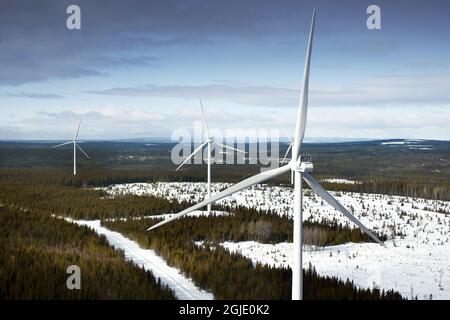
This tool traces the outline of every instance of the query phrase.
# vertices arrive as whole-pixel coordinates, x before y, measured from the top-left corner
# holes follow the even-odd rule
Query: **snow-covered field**
[[[405,139],[407,140],[394,141],[382,142],[381,145],[385,145],[394,147],[397,146],[406,146],[408,149],[413,150],[432,150],[434,149],[433,145],[428,144],[424,144],[426,140],[414,139]]]
[[[162,284],[167,285],[174,290],[176,297],[183,300],[209,300],[213,299],[213,295],[196,287],[192,280],[187,278],[175,268],[171,267],[159,256],[152,250],[142,248],[135,242],[125,237],[121,234],[102,227],[99,220],[87,221],[89,220],[75,220],[65,219],[67,220],[82,225],[88,226],[100,235],[105,235],[109,243],[116,249],[122,250],[124,252],[126,259],[133,261],[136,265],[152,272],[156,278],[160,278]]]
[[[450,202],[420,199],[407,197],[339,192],[331,192],[335,197],[369,228],[385,234],[391,239],[387,242],[388,250],[373,244],[348,244],[326,248],[305,253],[305,264],[312,263],[320,274],[335,275],[345,280],[349,278],[362,287],[369,287],[374,284],[383,289],[396,289],[406,297],[416,296],[420,299],[428,298],[431,293],[434,299],[450,299]],[[281,215],[292,215],[291,205],[293,197],[292,189],[288,187],[278,187],[263,185],[258,185],[242,191],[218,202],[232,206],[240,205],[274,211]],[[206,194],[206,185],[202,183],[161,183],[150,184],[140,183],[109,186],[105,189],[112,197],[123,194],[154,195],[174,199],[196,202],[202,200]],[[230,250],[239,250],[244,255],[255,261],[278,265],[290,264],[291,244],[283,243],[272,245],[245,242],[236,244],[226,243],[222,244]],[[304,191],[304,219],[314,221],[335,221],[353,228],[353,224],[311,192]],[[230,184],[222,183],[212,184],[213,193],[226,188]]]
[[[433,299],[450,299],[450,246],[421,245],[417,248],[411,249],[403,245],[395,248],[391,240],[386,242],[387,249],[375,244],[366,243],[362,244],[349,243],[347,244],[322,248],[304,248],[304,268],[308,268],[310,263],[314,266],[319,274],[337,277],[343,279],[350,279],[357,285],[364,288],[378,287],[384,289],[393,289],[399,292],[406,298],[416,297],[420,299],[429,299],[431,293]],[[230,251],[239,253],[255,262],[277,266],[291,266],[292,260],[292,243],[262,244],[251,241],[236,243],[226,242],[221,245]],[[410,242],[410,247],[416,243]]]
[[[331,178],[327,179],[322,179],[321,182],[333,183],[344,184],[362,184],[360,183],[362,182],[353,180],[338,178]]]

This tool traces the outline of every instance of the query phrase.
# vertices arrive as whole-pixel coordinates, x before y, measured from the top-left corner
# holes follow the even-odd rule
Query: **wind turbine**
[[[293,233],[293,254],[292,277],[292,300],[303,300],[302,246],[303,239],[302,238],[302,178],[310,186],[312,190],[325,200],[329,204],[349,219],[371,237],[375,241],[384,246],[383,242],[379,239],[354,216],[336,200],[333,196],[328,193],[310,173],[313,168],[311,161],[300,154],[305,131],[308,100],[309,76],[315,18],[315,11],[313,11],[308,42],[299,108],[298,110],[294,142],[292,146],[292,158],[288,164],[281,167],[265,171],[244,180],[179,213],[168,218],[150,227],[148,230],[152,230],[216,201],[220,200],[243,189],[268,180],[291,171],[294,175],[294,211],[293,218],[294,222]]]
[[[73,174],[76,175],[76,151],[77,147],[89,160],[90,158],[87,154],[79,145],[80,141],[79,143],[77,140],[79,133],[81,124],[81,120],[80,119],[78,126],[75,137],[74,137],[73,141],[69,141],[52,147],[50,148],[56,148],[73,143]]]
[[[243,153],[247,153],[246,152],[226,145],[215,141],[214,137],[210,136],[206,122],[202,102],[200,98],[200,105],[205,136],[206,140],[196,149],[177,167],[176,172],[197,153],[202,150],[207,145],[207,186],[208,198],[212,197],[211,196],[211,146],[214,144],[223,148]],[[209,216],[211,209],[211,204],[207,204],[207,212]]]
[[[286,163],[286,159],[288,155],[288,154],[292,147],[294,143],[294,142],[291,138],[287,133],[283,127],[282,130],[284,134],[287,138],[289,141],[289,145],[283,158],[281,162],[282,163]]]

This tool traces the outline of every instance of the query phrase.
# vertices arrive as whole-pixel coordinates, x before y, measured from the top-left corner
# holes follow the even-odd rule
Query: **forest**
[[[96,277],[102,278],[102,283],[113,282],[123,283],[114,273],[116,264],[111,264],[111,276],[101,276],[113,259],[96,252],[103,250],[116,255],[117,265],[124,264],[129,267],[122,267],[122,274],[128,278],[129,274],[145,272],[123,261],[123,256],[110,248],[106,241],[85,228],[76,226],[51,216],[70,216],[74,218],[104,218],[103,224],[114,229],[120,227],[121,231],[145,245],[151,245],[172,264],[178,267],[194,279],[198,285],[211,289],[219,299],[288,299],[290,295],[290,270],[257,265],[255,268],[249,260],[218,247],[214,250],[197,248],[193,241],[205,241],[212,243],[225,240],[254,240],[268,243],[291,240],[292,221],[275,213],[239,207],[235,208],[214,207],[223,210],[230,210],[233,215],[227,216],[188,218],[173,224],[173,228],[162,229],[156,232],[159,236],[149,242],[148,234],[139,229],[150,224],[131,219],[124,224],[106,220],[113,218],[128,218],[179,211],[191,204],[154,197],[123,196],[111,198],[101,191],[71,186],[64,183],[64,175],[55,174],[52,179],[46,181],[45,175],[25,171],[21,173],[13,171],[0,177],[0,201],[4,211],[2,225],[6,229],[1,240],[6,279],[2,283],[3,297],[11,299],[50,298],[72,299],[81,298],[133,298],[153,299],[152,293],[164,299],[169,296],[164,292],[155,292],[146,288],[147,296],[136,290],[134,296],[128,291],[104,294],[98,287],[75,294],[60,287],[59,277],[66,277],[65,273],[49,280],[44,284],[38,283],[39,276],[34,270],[61,269],[70,261],[77,261],[86,271],[85,278]],[[312,270],[305,270],[305,276],[313,283],[324,288],[311,287],[311,292],[315,292],[311,299],[321,298],[328,299],[360,299],[401,298],[395,292],[383,292],[357,289],[352,283],[319,276]],[[307,244],[326,245],[352,241],[371,241],[358,230],[351,230],[342,226],[305,222],[305,240]],[[15,269],[10,259],[17,260],[20,255],[20,263],[33,266],[32,272],[28,269]],[[228,278],[243,282],[243,286],[224,285]],[[33,258],[39,265],[28,263],[29,253],[26,248],[33,248]],[[268,292],[262,289],[266,280],[274,284],[274,288]],[[158,281],[147,274],[149,286],[155,285],[158,289]],[[83,257],[93,256],[95,252],[97,266],[91,267],[92,261]],[[219,270],[218,276],[211,277],[212,270]],[[11,280],[21,278],[21,282]],[[34,283],[28,286],[21,283]],[[65,249],[56,249],[59,245]],[[101,248],[97,249],[96,242]]]
[[[252,240],[265,243],[292,241],[292,221],[275,213],[239,207],[233,208],[213,206],[217,210],[230,211],[231,215],[189,218],[174,222],[171,227],[155,230],[151,236],[144,230],[158,219],[137,220],[137,217],[179,212],[192,204],[150,196],[129,195],[112,197],[97,188],[119,183],[169,181],[205,181],[206,165],[187,166],[177,173],[169,158],[172,144],[152,144],[116,142],[87,142],[83,147],[91,156],[92,160],[80,159],[77,177],[72,174],[72,153],[67,150],[48,150],[50,143],[0,142],[0,267],[0,299],[174,299],[173,292],[163,286],[150,274],[125,261],[123,254],[112,249],[105,239],[86,228],[74,225],[56,217],[71,217],[77,219],[102,219],[102,225],[121,232],[145,246],[153,248],[172,265],[178,267],[201,287],[210,290],[220,299],[290,299],[290,270],[255,264],[242,256],[230,253],[217,244],[221,242]],[[306,144],[304,149],[313,156],[316,178],[344,178],[360,181],[354,184],[323,183],[328,190],[378,193],[450,200],[449,143],[431,142],[434,149],[426,152],[420,152],[401,147],[392,149],[375,142],[340,144]],[[312,265],[305,271],[305,291],[307,299],[402,299],[398,293],[356,288],[352,282],[317,275]],[[335,223],[304,222],[304,239],[306,244],[318,246],[333,245],[349,242],[366,242],[371,240],[357,229],[353,230]],[[212,181],[235,182],[259,172],[258,165],[224,165],[214,164]],[[82,266],[84,290],[72,291],[65,289],[66,269],[68,263]],[[285,175],[269,183],[289,186],[289,176]],[[194,241],[203,241],[203,246],[196,245]],[[127,217],[127,221],[112,220]],[[386,239],[385,235],[378,233],[379,238]]]
[[[170,156],[174,143],[158,143],[107,141],[95,141],[83,143],[83,148],[90,154],[91,159],[81,159],[78,163],[78,174],[75,178],[71,173],[72,155],[69,148],[50,150],[51,142],[0,142],[0,176],[6,175],[23,180],[23,175],[32,176],[35,183],[46,183],[63,184],[67,186],[86,187],[105,186],[116,183],[166,181],[205,181],[206,165],[188,165],[176,172],[177,165],[172,162]],[[325,187],[331,190],[373,193],[418,197],[439,200],[450,200],[450,142],[426,140],[419,142],[430,146],[425,151],[408,144],[389,145],[390,140],[340,143],[305,143],[303,152],[312,156],[314,164],[314,175],[318,178],[345,178],[362,182],[357,184],[326,183]],[[260,171],[260,165],[246,163],[231,165],[213,164],[213,182],[237,182]],[[274,184],[289,184],[289,175],[284,175],[270,182]],[[289,145],[280,143],[279,155],[283,155]],[[245,144],[246,150],[250,149],[251,145]]]
[[[92,230],[69,223],[61,219],[49,217],[46,212],[24,212],[18,209],[12,209],[5,207],[0,207],[0,300],[35,299],[151,299],[174,299],[174,294],[169,288],[162,286],[152,273],[136,267],[130,262],[125,262],[123,253],[112,249],[105,238],[97,236]],[[69,275],[66,271],[69,265],[76,265],[80,267],[81,273],[81,289],[67,290],[66,281]]]
[[[103,221],[102,224],[108,228],[123,233],[143,246],[151,248],[164,257],[169,264],[177,267],[194,280],[201,288],[212,291],[217,299],[291,299],[291,270],[286,268],[275,268],[270,266],[258,264],[254,265],[252,261],[238,254],[231,253],[206,237],[202,236],[211,224],[205,226],[203,231],[193,227],[194,221],[202,221],[195,218],[188,218],[181,221],[172,222],[173,228],[160,228],[151,233],[146,231],[148,224],[138,220],[124,221]],[[329,300],[336,299],[342,300],[357,299],[363,300],[394,299],[402,299],[401,295],[393,291],[383,291],[375,288],[371,290],[357,288],[351,281],[343,281],[333,277],[319,276],[311,265],[304,273],[305,278],[304,283],[305,299],[325,299]],[[203,246],[199,246],[192,241],[194,239],[208,241]]]
[[[8,176],[0,176],[0,203],[25,210],[48,212],[56,216],[67,216],[77,219],[101,219],[139,217],[178,212],[192,205],[191,203],[150,196],[125,195],[117,197],[110,197],[104,191],[87,189],[71,186],[59,185],[55,182],[45,184],[42,180],[38,183],[34,182],[35,175],[23,175],[19,178],[12,175]],[[235,241],[254,240],[271,243],[283,241],[292,241],[292,220],[286,217],[281,217],[275,212],[266,212],[254,209],[241,207],[233,208],[226,206],[213,205],[213,209],[234,213],[229,216],[218,216],[210,219],[205,217],[193,218],[187,218],[187,229],[181,228],[176,230],[174,234],[188,230],[198,230],[195,239],[202,240],[206,238],[210,240]],[[337,224],[313,223],[306,221],[305,226],[305,239],[307,243],[321,246],[339,244],[350,241],[356,242],[371,241],[368,237],[356,229],[345,228]],[[55,174],[55,181],[59,175]],[[378,236],[384,239],[383,234]],[[65,181],[62,177],[60,181]]]

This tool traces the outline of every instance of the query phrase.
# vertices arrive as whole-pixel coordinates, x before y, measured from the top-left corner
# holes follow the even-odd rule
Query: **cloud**
[[[99,0],[78,0],[77,4],[81,9],[81,30],[69,31],[65,27],[66,9],[73,1],[66,0],[54,1],[49,0],[35,1],[24,0],[18,1],[5,0],[0,2],[0,60],[2,64],[0,71],[0,85],[17,85],[50,79],[63,79],[107,75],[109,68],[137,66],[155,66],[153,49],[205,45],[211,44],[219,37],[233,37],[258,38],[262,35],[278,34],[291,29],[286,26],[277,26],[277,17],[286,13],[270,1],[266,0],[254,1],[207,1],[185,0],[181,1]],[[291,7],[300,7],[295,1],[287,1],[285,5]],[[139,52],[148,52],[148,56],[134,55]],[[298,16],[294,21],[300,23]]]
[[[10,117],[2,120],[0,127],[0,139],[66,139],[72,136],[79,120],[83,119],[80,139],[162,138],[169,138],[174,130],[181,129],[191,132],[196,122],[201,128],[201,118],[198,108],[184,105],[162,108],[155,107],[135,108],[112,107],[78,108],[56,112],[38,112],[26,118]],[[449,104],[438,106],[410,106],[407,113],[404,107],[397,106],[382,110],[370,107],[321,107],[313,106],[309,107],[306,138],[326,137],[347,138],[423,138],[448,140],[450,136],[450,121]],[[284,128],[290,134],[294,133],[296,108],[269,108],[247,109],[238,114],[232,109],[209,108],[205,109],[209,130],[219,137],[218,131],[225,134],[227,130],[267,130]]]
[[[153,97],[178,98],[198,99],[200,97],[207,99],[216,99],[232,101],[237,103],[251,105],[267,105],[272,106],[281,105],[285,106],[291,104],[298,94],[298,90],[266,86],[250,86],[230,84],[212,84],[195,86],[187,85],[162,86],[154,84],[151,84],[138,87],[120,87],[104,90],[96,90],[88,91],[88,93],[106,95],[133,97],[140,97],[144,96]]]
[[[58,94],[38,93],[25,92],[22,92],[18,93],[7,93],[2,95],[8,97],[21,98],[40,99],[59,99],[63,97],[63,96]]]
[[[381,107],[419,105],[441,105],[450,102],[450,75],[409,75],[387,76],[374,76],[358,82],[337,86],[330,86],[310,84],[310,105],[315,106],[325,107],[370,106],[376,108]],[[255,85],[250,85],[223,81],[225,82],[202,85],[180,85],[164,86],[151,84],[134,87],[118,87],[105,90],[92,90],[87,93],[129,97],[155,97],[196,99],[200,97],[207,99],[217,99],[245,105],[279,107],[297,107],[300,89]]]
[[[191,131],[197,122],[201,128],[201,118],[199,109],[196,104],[194,108],[189,108],[176,106],[169,108],[152,107],[138,108],[110,107],[94,108],[82,107],[56,112],[37,112],[26,118],[22,117],[9,117],[0,121],[0,139],[64,139],[71,136],[79,120],[82,119],[82,139],[111,139],[134,138],[169,138],[174,130],[181,129]],[[209,108],[205,110],[207,120],[212,132],[216,130],[223,130],[240,128],[270,128],[275,118],[268,112],[263,112],[259,115],[255,115],[251,111],[242,113],[238,119],[233,111]]]
[[[163,5],[159,2],[129,1],[77,1],[82,9],[82,29],[75,31],[68,31],[65,26],[66,8],[72,2],[63,0],[56,3],[52,1],[2,1],[0,7],[0,58],[2,65],[0,72],[0,85],[18,85],[50,79],[65,79],[108,75],[110,69],[133,67],[157,67],[158,57],[151,53],[153,48],[170,47],[208,43],[210,40],[186,34],[169,33],[159,26],[170,14],[170,5]],[[163,10],[165,17],[157,17]],[[149,52],[145,56],[137,52]],[[172,13],[177,15],[178,10]]]

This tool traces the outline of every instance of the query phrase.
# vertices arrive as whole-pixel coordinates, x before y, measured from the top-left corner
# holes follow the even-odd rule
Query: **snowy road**
[[[127,260],[133,261],[136,265],[152,272],[156,278],[160,278],[162,284],[167,285],[174,290],[177,299],[186,300],[209,300],[214,299],[213,295],[195,286],[191,279],[187,278],[177,269],[168,265],[165,261],[152,250],[142,248],[135,242],[125,237],[121,234],[110,230],[100,225],[100,220],[67,220],[78,224],[87,226],[91,228],[100,235],[105,235],[108,241],[114,248],[123,250]]]

